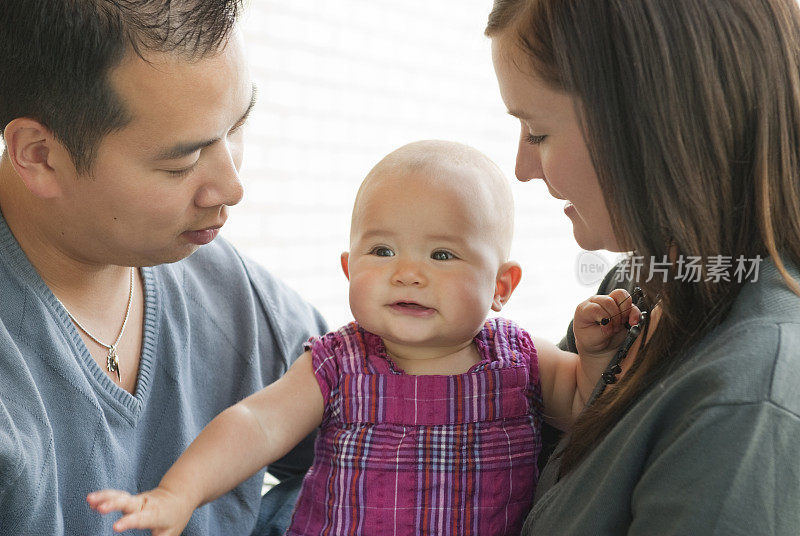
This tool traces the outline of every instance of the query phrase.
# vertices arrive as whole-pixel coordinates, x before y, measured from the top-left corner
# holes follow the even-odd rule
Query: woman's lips
[[[215,239],[219,232],[220,227],[215,227],[193,231],[187,231],[181,234],[188,242],[197,245],[204,245],[209,243]]]
[[[426,317],[435,313],[435,309],[423,306],[415,302],[403,301],[399,301],[388,305],[394,311],[405,315],[417,317]]]

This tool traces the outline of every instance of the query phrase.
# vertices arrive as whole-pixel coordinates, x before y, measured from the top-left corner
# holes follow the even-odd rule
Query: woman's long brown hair
[[[800,11],[797,0],[495,0],[486,31],[488,37],[508,37],[529,59],[528,68],[552,87],[572,94],[617,239],[639,257],[661,261],[671,248],[679,255],[706,258],[720,254],[735,260],[771,256],[789,288],[800,296],[800,286],[786,271],[784,261],[800,266]],[[581,415],[573,427],[561,459],[562,475],[574,468],[652,385],[669,375],[689,349],[726,317],[742,286],[731,270],[729,280],[693,282],[675,279],[676,264],[666,283],[659,275],[646,282],[646,269],[638,283],[650,297],[660,296],[661,317],[647,344],[641,348],[625,376]]]

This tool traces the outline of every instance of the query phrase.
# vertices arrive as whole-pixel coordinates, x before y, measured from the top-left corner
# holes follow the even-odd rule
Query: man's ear
[[[515,261],[508,261],[502,265],[498,271],[496,282],[495,294],[492,302],[491,309],[498,312],[502,309],[503,305],[509,300],[513,292],[521,279],[521,266]]]
[[[349,252],[343,252],[340,258],[341,266],[345,276],[349,281],[349,263],[348,265],[349,257]]]
[[[44,199],[54,198],[62,193],[56,170],[53,166],[59,152],[65,152],[64,147],[55,138],[51,131],[39,122],[29,118],[17,118],[10,122],[4,130],[4,138],[6,146],[6,151],[14,169],[32,195]]]

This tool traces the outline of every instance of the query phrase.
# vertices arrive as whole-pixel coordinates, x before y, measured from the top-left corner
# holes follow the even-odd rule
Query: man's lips
[[[218,230],[225,224],[223,223],[225,222],[221,223],[202,228],[190,231],[188,232],[198,232],[214,230]]]
[[[181,234],[188,242],[197,245],[204,245],[210,243],[218,234],[222,224],[213,226],[202,229],[187,231]]]
[[[389,306],[392,310],[405,315],[420,317],[430,316],[435,313],[435,309],[427,307],[416,302],[410,301],[399,301],[389,304]]]

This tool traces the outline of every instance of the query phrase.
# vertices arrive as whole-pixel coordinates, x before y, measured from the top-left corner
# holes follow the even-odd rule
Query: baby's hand
[[[194,508],[186,499],[174,493],[162,488],[157,488],[134,496],[124,491],[107,489],[91,493],[86,498],[91,508],[103,514],[115,511],[121,511],[124,515],[113,526],[116,533],[131,529],[151,529],[153,536],[176,536],[180,535],[190,518]]]
[[[628,330],[625,326],[626,321],[630,326],[639,323],[640,311],[632,302],[630,294],[625,289],[616,289],[608,295],[596,295],[578,305],[575,312],[573,326],[578,352],[582,357],[610,358],[624,340]]]

